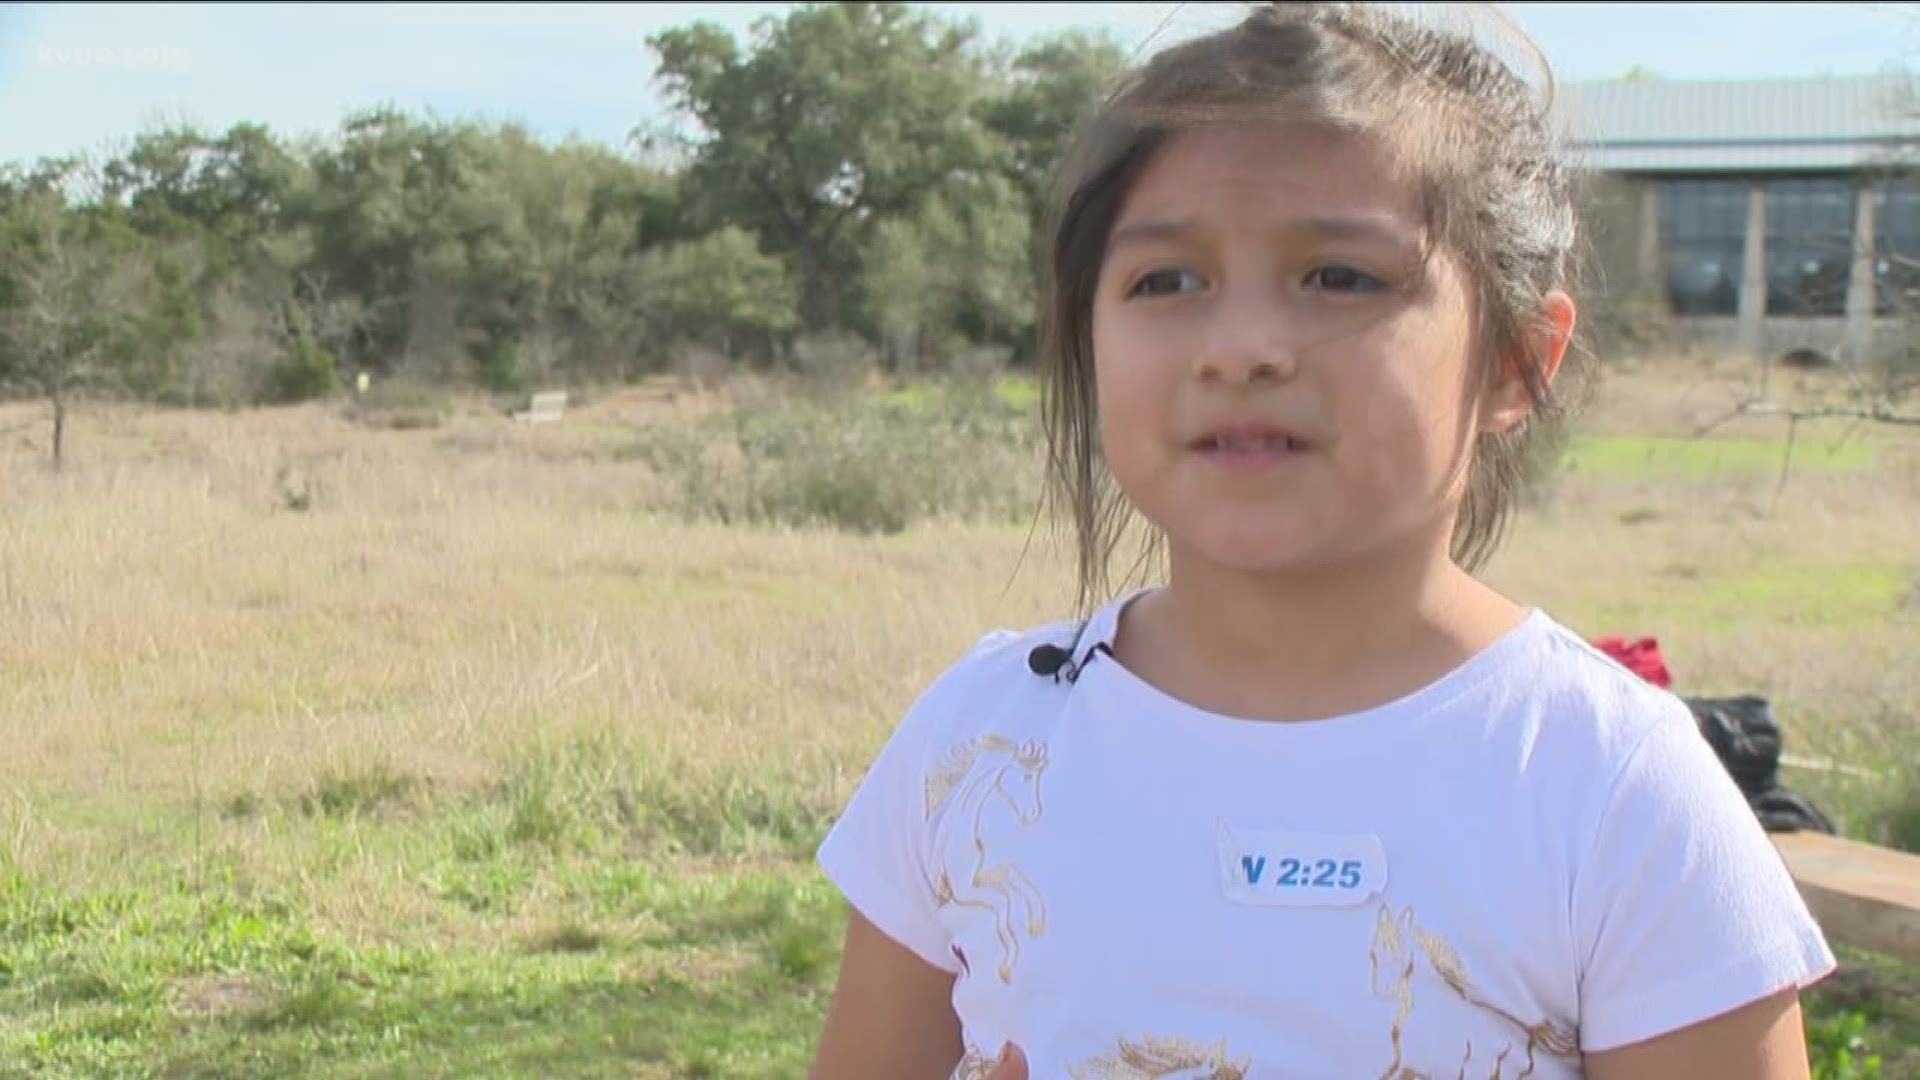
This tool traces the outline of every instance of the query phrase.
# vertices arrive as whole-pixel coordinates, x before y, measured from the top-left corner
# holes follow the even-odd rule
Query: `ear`
[[[1541,381],[1550,386],[1558,371],[1571,339],[1576,320],[1575,304],[1565,292],[1555,290],[1547,294],[1524,344],[1525,353],[1537,364]],[[1482,399],[1479,418],[1480,430],[1484,433],[1507,434],[1519,426],[1532,411],[1533,403],[1522,368],[1523,356],[1510,354],[1502,359],[1500,370]]]

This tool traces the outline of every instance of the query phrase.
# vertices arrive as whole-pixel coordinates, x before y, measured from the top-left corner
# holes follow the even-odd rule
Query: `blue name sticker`
[[[1378,895],[1386,887],[1387,869],[1383,846],[1374,834],[1340,834],[1268,829],[1237,828],[1221,822],[1219,826],[1219,858],[1222,887],[1229,900],[1249,905],[1284,907],[1335,907],[1361,904]]]

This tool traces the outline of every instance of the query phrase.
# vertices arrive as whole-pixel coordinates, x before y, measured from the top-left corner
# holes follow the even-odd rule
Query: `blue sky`
[[[350,110],[385,102],[416,112],[520,121],[545,138],[579,137],[618,145],[636,124],[662,111],[643,38],[657,29],[703,18],[742,31],[757,17],[788,6],[769,3],[649,4],[99,5],[0,4],[0,161],[107,147],[153,123],[186,119],[218,131],[239,120],[260,120],[283,132],[328,132]],[[1564,80],[1607,78],[1640,64],[1668,78],[1735,78],[1866,73],[1920,59],[1920,14],[1914,5],[1862,3],[1804,4],[1509,4],[1503,6],[1544,48]],[[1238,5],[1214,3],[1068,4],[935,3],[922,5],[948,16],[976,18],[987,38],[1017,39],[1074,26],[1105,26],[1129,44],[1157,44],[1230,22]]]

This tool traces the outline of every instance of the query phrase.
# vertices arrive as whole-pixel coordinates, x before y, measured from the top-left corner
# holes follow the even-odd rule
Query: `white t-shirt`
[[[1006,1040],[1024,1048],[1035,1080],[1114,1078],[1562,1078],[1582,1076],[1581,1054],[1645,1040],[1826,975],[1836,961],[1765,833],[1679,699],[1640,680],[1541,612],[1438,682],[1383,707],[1320,722],[1268,723],[1209,714],[1155,689],[1093,646],[1112,640],[1121,600],[1088,621],[1074,655],[1088,658],[1073,682],[1033,674],[1028,653],[1043,642],[1074,648],[1075,623],[989,635],[920,697],[884,749],[818,853],[825,872],[870,922],[932,964],[957,975],[952,997],[968,1051],[955,1077],[978,1078]]]

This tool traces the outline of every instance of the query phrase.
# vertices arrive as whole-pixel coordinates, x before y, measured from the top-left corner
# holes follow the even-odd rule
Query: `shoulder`
[[[1708,847],[1764,854],[1767,848],[1760,825],[1734,780],[1709,743],[1688,703],[1671,691],[1652,685],[1563,627],[1549,623],[1536,661],[1537,776],[1566,800],[1580,862],[1645,863],[1651,850],[1667,845],[1698,853]]]
[[[1730,777],[1703,737],[1687,703],[1674,693],[1645,681],[1543,612],[1535,616],[1523,648],[1511,650],[1493,682],[1492,697],[1476,699],[1490,707],[1481,715],[1489,741],[1462,749],[1521,787],[1535,827],[1559,828],[1569,856],[1578,861],[1601,833],[1627,820],[1688,818],[1706,812],[1711,819],[1725,817],[1735,805],[1749,818]]]
[[[1715,754],[1684,698],[1644,680],[1570,631],[1554,625],[1542,637],[1536,662],[1543,767],[1535,772],[1543,800],[1564,813],[1565,915],[1580,987],[1581,1048],[1589,1054],[1628,1045],[1720,1015],[1790,985],[1804,986],[1832,967],[1832,957],[1782,860],[1730,773]]]
[[[1078,621],[1065,619],[1023,628],[997,628],[983,634],[962,654],[947,666],[928,688],[928,695],[948,695],[979,692],[984,686],[993,685],[1009,674],[1024,673],[1033,680],[1028,658],[1034,649],[1044,646],[1070,647],[1083,624]]]
[[[1677,734],[1698,738],[1698,728],[1686,703],[1673,692],[1649,683],[1543,612],[1537,617],[1538,629],[1525,674],[1525,694],[1537,702],[1541,718],[1552,727],[1547,732],[1598,758],[1596,765],[1624,765],[1644,744]]]
[[[900,734],[933,749],[990,732],[1012,736],[1042,724],[1064,704],[1065,696],[1052,678],[1034,673],[1029,660],[1035,649],[1048,645],[1070,649],[1083,624],[1076,620],[1062,620],[1024,628],[1000,628],[984,634],[925,687],[900,723]]]

